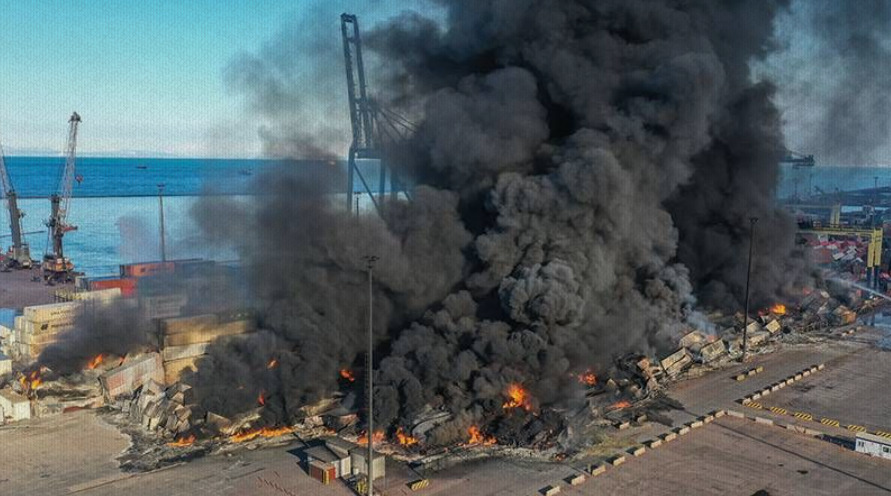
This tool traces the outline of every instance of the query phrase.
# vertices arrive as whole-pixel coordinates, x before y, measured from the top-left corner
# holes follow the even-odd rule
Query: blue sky
[[[261,149],[256,126],[240,95],[227,88],[222,74],[227,66],[240,52],[255,53],[289,25],[324,19],[331,22],[330,34],[339,44],[339,11],[353,11],[368,20],[366,25],[400,11],[405,2],[366,0],[337,0],[287,1],[259,0],[226,2],[205,0],[175,1],[26,1],[5,2],[0,27],[0,139],[8,154],[58,151],[63,148],[68,116],[76,109],[83,118],[79,148],[83,153],[196,156],[256,156]]]

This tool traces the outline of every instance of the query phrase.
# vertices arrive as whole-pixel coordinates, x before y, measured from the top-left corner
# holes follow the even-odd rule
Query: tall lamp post
[[[742,348],[742,354],[741,361],[745,362],[747,358],[748,344],[748,329],[749,307],[750,282],[753,254],[755,226],[759,218],[755,217],[750,217],[750,227],[749,248],[747,274],[745,292],[744,315],[743,341]]]
[[[377,256],[370,255],[364,257],[368,274],[368,345],[366,366],[367,376],[367,406],[368,410],[367,429],[368,448],[367,463],[367,496],[373,496],[373,464],[374,460],[373,439],[373,330],[373,271],[374,265],[378,258]]]
[[[159,209],[160,242],[161,259],[163,263],[167,261],[166,253],[165,224],[164,214],[163,193],[165,186],[164,182],[157,185],[158,189]]]

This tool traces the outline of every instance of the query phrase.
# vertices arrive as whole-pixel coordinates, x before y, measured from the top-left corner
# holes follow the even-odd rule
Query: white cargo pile
[[[12,362],[11,358],[1,353],[0,354],[0,377],[12,373]]]
[[[10,390],[0,390],[0,424],[15,421],[29,419],[31,416],[30,401],[26,398]]]
[[[14,344],[11,348],[12,353],[26,360],[35,359],[49,345],[57,341],[59,334],[73,329],[82,305],[80,302],[66,302],[25,307],[22,315],[15,318],[14,331]]]
[[[115,301],[121,297],[121,288],[111,288],[92,291],[75,291],[67,290],[54,292],[58,301],[68,302],[77,301],[84,301],[102,305]]]
[[[222,317],[214,313],[187,317],[170,318],[160,321],[160,328],[161,354],[164,362],[165,378],[165,383],[169,385],[178,381],[184,371],[197,369],[196,362],[205,355],[210,344],[220,338],[235,336],[251,332],[256,329],[253,322],[247,314],[235,314]]]

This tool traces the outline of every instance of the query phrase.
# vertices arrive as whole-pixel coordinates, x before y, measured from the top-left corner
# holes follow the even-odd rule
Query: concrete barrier
[[[739,375],[735,376],[735,380],[739,382],[745,380],[747,376],[744,374],[737,374]]]
[[[589,472],[591,476],[597,476],[605,472],[607,466],[602,464],[600,465],[593,465],[589,468]]]
[[[761,417],[756,416],[755,418],[754,416],[754,421],[759,424],[770,425],[774,425],[774,424],[773,420]]]
[[[802,377],[807,377],[811,375],[811,374],[810,370],[805,370],[801,372]]]
[[[770,391],[773,392],[775,392],[779,390],[780,389],[779,385],[773,385],[770,387]]]
[[[586,479],[585,475],[579,474],[574,476],[570,476],[567,480],[568,483],[573,486],[577,486],[583,484],[586,480]]]
[[[768,388],[765,388],[767,389],[762,390],[760,394],[763,396],[761,397],[768,396],[771,392],[772,391]]]
[[[819,370],[823,370],[825,368],[825,364],[824,364],[820,363],[822,364],[817,365],[817,369]]]
[[[743,413],[733,410],[726,410],[727,415],[732,417],[739,418],[745,418],[745,416]]]
[[[710,414],[711,415],[706,415],[706,416],[702,418],[703,423],[707,424],[710,423],[715,420],[715,416]]]
[[[616,428],[621,431],[621,430],[625,430],[630,428],[631,426],[630,422],[622,422],[617,424],[616,423]]]
[[[677,436],[681,436],[685,435],[690,432],[690,428],[685,426],[677,429],[676,432]]]
[[[793,378],[789,378],[785,380],[785,384],[788,385],[792,385],[795,381],[795,379]]]
[[[703,426],[704,425],[703,421],[701,421],[697,420],[697,421],[692,422],[688,425],[691,429],[695,429]]]
[[[657,448],[662,445],[663,441],[659,439],[655,439],[647,442],[646,445],[651,449]]]
[[[618,455],[613,457],[610,461],[610,463],[614,466],[618,466],[622,464],[626,461],[626,457],[623,455]]]
[[[553,485],[549,485],[541,490],[540,492],[545,496],[553,496],[560,493],[561,492],[561,488],[559,485],[555,486]]]
[[[646,453],[646,448],[643,446],[637,446],[639,447],[634,447],[629,450],[630,454],[636,457],[639,457]]]
[[[801,380],[803,377],[801,373],[799,373],[795,375],[794,378],[796,381]]]
[[[677,434],[673,432],[669,432],[661,436],[662,441],[665,443],[675,440],[677,438]]]
[[[756,373],[759,373],[763,372],[764,369],[763,366],[757,366],[755,370]]]
[[[751,398],[753,401],[761,398],[761,394],[759,393],[755,393]]]
[[[756,374],[757,373],[755,369],[752,369],[747,372],[747,373],[748,376],[752,376]]]
[[[809,368],[811,369],[809,369],[811,373],[815,373],[819,370],[818,369],[816,365],[813,366]]]
[[[746,405],[752,401],[752,398],[748,396],[746,397],[745,397],[740,401],[742,405]]]
[[[639,424],[643,424],[643,423],[647,422],[648,418],[647,415],[643,414],[635,418],[635,422]]]

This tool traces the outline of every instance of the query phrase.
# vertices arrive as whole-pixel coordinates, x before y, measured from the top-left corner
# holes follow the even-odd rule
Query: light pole
[[[367,377],[367,406],[368,410],[367,429],[368,448],[367,463],[367,496],[373,496],[373,464],[374,460],[373,439],[373,330],[373,271],[374,265],[378,258],[377,256],[369,255],[364,257],[368,274],[368,345],[366,365]]]
[[[749,293],[752,263],[754,242],[754,232],[756,223],[759,219],[756,217],[750,217],[750,231],[749,248],[747,273],[745,293],[743,338],[741,362],[745,362],[747,357],[748,339],[747,332],[749,312]]]
[[[162,262],[166,262],[166,251],[165,228],[164,214],[163,193],[165,186],[164,182],[157,185],[158,189],[159,209],[160,242],[161,258]]]

